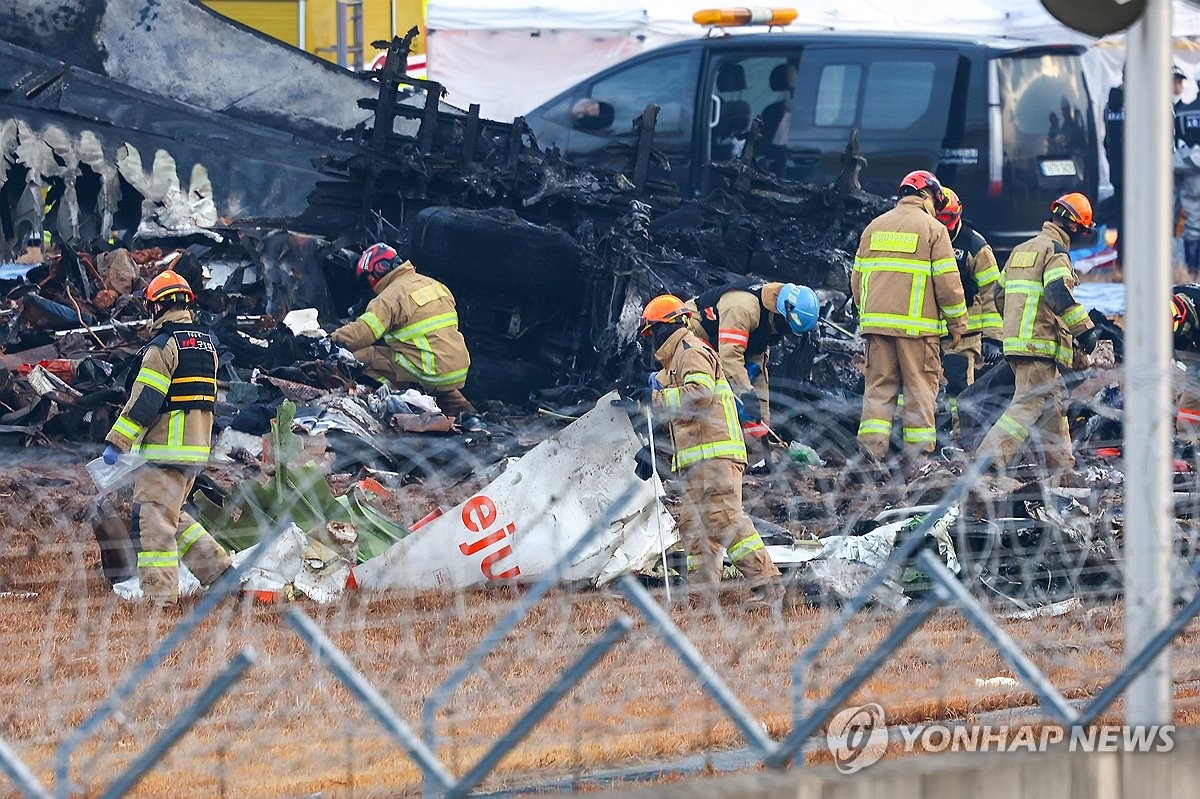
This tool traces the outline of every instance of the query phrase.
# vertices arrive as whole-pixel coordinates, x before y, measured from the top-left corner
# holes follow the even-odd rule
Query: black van
[[[1084,78],[1080,46],[1034,44],[1015,40],[879,34],[778,33],[706,37],[651,50],[596,74],[525,115],[541,146],[557,145],[572,159],[608,164],[607,144],[633,137],[631,122],[650,103],[660,106],[654,143],[666,154],[684,197],[704,193],[710,163],[738,155],[755,116],[764,120],[756,158],[761,168],[789,180],[823,183],[835,180],[851,129],[858,129],[860,148],[868,163],[861,176],[864,189],[883,196],[893,196],[904,173],[927,168],[960,194],[967,215],[998,249],[1007,249],[1038,231],[1053,197],[1080,190],[1095,202],[1098,179],[1098,146],[1090,95]]]

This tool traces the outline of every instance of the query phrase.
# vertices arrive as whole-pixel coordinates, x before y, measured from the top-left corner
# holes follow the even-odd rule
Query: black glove
[[[643,408],[650,405],[652,400],[652,390],[645,387],[632,388],[628,387],[619,387],[618,392],[618,398],[613,401],[613,405],[626,411],[631,418],[641,415]]]
[[[1003,357],[1003,344],[995,339],[985,338],[982,341],[982,359],[985,364],[992,365],[998,363]]]
[[[1081,350],[1087,354],[1091,354],[1095,349],[1099,340],[1099,335],[1095,327],[1088,329],[1074,338]]]
[[[760,402],[757,393],[751,390],[744,393],[738,397],[741,408],[740,409],[739,417],[742,421],[753,423],[761,422],[762,418]]]
[[[653,476],[654,465],[653,462],[653,455],[648,445],[644,445],[635,455],[635,474],[640,480],[647,481]]]
[[[611,402],[612,406],[623,411],[632,419],[641,415],[641,405],[637,400],[631,397],[617,396],[619,397]]]

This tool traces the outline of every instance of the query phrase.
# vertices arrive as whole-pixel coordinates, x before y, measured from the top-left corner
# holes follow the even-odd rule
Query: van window
[[[590,97],[597,101],[611,106],[617,125],[622,128],[631,127],[632,120],[640,115],[648,104],[656,104],[660,106],[656,130],[661,133],[679,133],[690,129],[692,100],[696,78],[693,58],[689,52],[648,61],[634,66],[622,72],[597,81],[590,89]]]
[[[713,161],[722,161],[738,157],[743,149],[753,120],[761,116],[763,142],[769,145],[779,136],[785,141],[790,119],[792,93],[795,87],[796,59],[787,59],[783,54],[749,56],[727,55],[717,62],[710,92],[710,141],[709,158]]]
[[[947,51],[924,51],[877,48],[871,49],[808,47],[800,60],[791,143],[809,146],[814,139],[839,140],[839,150],[851,128],[858,128],[863,136],[875,131],[883,134],[898,133],[942,140],[955,73],[955,56]]]
[[[767,167],[771,173],[792,180],[822,183],[835,179],[841,170],[841,158],[851,131],[857,129],[859,145],[869,164],[862,174],[863,188],[878,193],[894,192],[895,182],[918,162],[931,167],[946,138],[958,64],[958,53],[951,48],[892,45],[864,46],[825,44],[806,46],[800,54],[791,123],[783,157]]]
[[[821,71],[814,113],[814,124],[821,127],[848,127],[854,125],[862,69],[860,65],[833,64],[824,67]]]
[[[638,62],[618,72],[606,75],[589,84],[584,84],[540,111],[540,119],[532,118],[531,123],[539,129],[539,142],[544,146],[559,146],[565,154],[577,156],[595,153],[613,139],[633,137],[633,119],[641,115],[647,105],[656,104],[660,108],[656,124],[656,144],[691,138],[692,130],[695,86],[698,79],[698,52],[688,51],[668,54]]]
[[[914,61],[875,61],[869,67],[863,101],[862,126],[863,130],[904,130],[918,122],[928,110],[934,93],[935,66],[932,62]]]
[[[1073,54],[1048,54],[1036,56],[1002,58],[997,60],[1006,149],[1015,151],[1013,155],[1075,157],[1084,155],[1088,144],[1088,119],[1090,102],[1077,56]]]

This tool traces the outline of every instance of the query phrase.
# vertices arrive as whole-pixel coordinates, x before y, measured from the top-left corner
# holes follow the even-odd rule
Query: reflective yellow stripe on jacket
[[[135,422],[126,416],[121,415],[114,424],[112,430],[132,442],[136,441],[145,431],[145,427]]]
[[[1004,339],[1004,354],[1031,355],[1059,359],[1061,354],[1058,340],[1038,337],[1034,336],[1035,324],[1044,294],[1044,286],[1041,282],[1015,279],[1007,280],[1002,278],[1006,295],[1019,295],[1023,302],[1018,334]],[[1014,302],[1013,298],[1005,302]]]
[[[180,387],[186,386],[196,391],[203,391],[204,393],[187,395],[180,394],[172,398],[178,402],[196,402],[203,401],[212,402],[216,401],[217,382],[215,378],[203,377],[176,377],[170,380],[170,385]]]
[[[892,256],[882,256],[870,258],[856,258],[854,268],[861,273],[862,285],[862,306],[866,308],[871,275],[881,273],[897,273],[910,275],[911,285],[908,310],[906,314],[870,313],[860,313],[859,325],[892,329],[910,336],[939,333],[941,318],[927,318],[923,314],[926,292],[930,287],[930,278],[957,270],[957,262],[952,258],[939,260],[932,263],[917,259],[905,259]],[[940,306],[942,315],[952,318],[966,314],[966,304],[961,302],[951,306]],[[877,232],[872,238],[872,246],[876,244],[875,237],[881,235]]]
[[[968,333],[978,333],[986,329],[1002,328],[1003,320],[997,311],[977,312],[968,309],[968,318],[967,329]],[[984,270],[975,274],[976,283],[980,297],[986,292],[990,294],[1001,275],[997,266],[991,265]],[[975,305],[978,307],[983,305],[982,300],[977,297]]]
[[[139,372],[135,380],[136,383],[141,383],[160,392],[164,395],[168,393],[172,378],[147,367],[142,367]]]
[[[746,461],[746,448],[742,433],[732,389],[724,378],[714,381],[708,376],[697,372],[686,376],[684,381],[705,385],[712,383],[711,389],[722,410],[725,422],[725,438],[717,441],[700,443],[676,452],[673,459],[673,469],[677,472],[703,460],[724,457]],[[677,389],[674,399],[677,408],[679,401]],[[664,402],[668,402],[668,388],[664,393]]]
[[[995,312],[988,312],[969,316],[967,329],[969,333],[978,333],[984,330],[991,329],[1001,328],[1003,324],[1003,320],[999,313]]]
[[[458,319],[456,311],[449,311],[411,324],[389,333],[383,339],[390,344],[404,342],[416,347],[421,353],[421,364],[417,365],[404,354],[397,352],[395,358],[397,364],[424,383],[434,386],[453,384],[464,379],[468,371],[466,368],[443,374],[438,374],[435,356],[427,335],[437,330],[458,326]]]
[[[373,312],[369,311],[359,316],[359,320],[367,326],[377,339],[382,338],[385,332],[385,326],[380,318]]]
[[[142,442],[133,448],[149,460],[163,462],[205,464],[209,458],[210,447],[206,445],[188,445],[184,444],[185,432],[185,415],[188,411],[180,410],[168,411],[168,422],[167,441],[163,443],[150,443]]]

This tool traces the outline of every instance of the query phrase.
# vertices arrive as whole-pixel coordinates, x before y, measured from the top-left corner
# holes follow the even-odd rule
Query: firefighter
[[[779,572],[767,554],[762,539],[742,507],[742,476],[747,460],[744,440],[738,422],[734,397],[715,351],[687,329],[691,311],[674,295],[660,295],[646,305],[640,319],[640,333],[652,344],[654,356],[663,368],[650,376],[651,402],[665,410],[674,450],[672,468],[680,477],[683,493],[681,531],[690,554],[699,556],[697,575],[700,585],[714,592],[720,582],[724,553],[751,583],[753,596],[747,608],[780,611],[784,592]],[[650,473],[642,469],[639,457],[639,476],[648,479]]]
[[[349,349],[371,377],[397,387],[418,386],[432,394],[441,410],[448,416],[457,417],[460,425],[468,431],[479,431],[485,428],[474,407],[461,392],[467,377],[470,359],[466,343],[458,327],[455,299],[447,287],[432,278],[419,274],[410,260],[401,262],[395,249],[382,242],[366,248],[357,262],[357,275],[365,278],[376,295],[357,319],[337,329],[330,337],[337,344]]]
[[[878,465],[887,455],[898,396],[903,391],[903,433],[905,464],[910,473],[921,466],[936,447],[935,413],[941,374],[939,339],[944,320],[950,350],[957,350],[967,329],[967,314],[962,285],[948,231],[934,216],[946,207],[946,196],[936,177],[926,170],[910,172],[901,182],[897,206],[874,219],[862,233],[851,278],[852,295],[859,314],[859,329],[866,341],[865,388],[858,437],[861,452],[869,462]]]
[[[1171,302],[1174,359],[1179,369],[1173,372],[1174,402],[1176,409],[1176,441],[1191,447],[1195,456],[1196,445],[1200,443],[1200,380],[1196,377],[1200,369],[1200,317],[1196,307],[1200,300],[1200,284],[1186,284],[1175,287]]]
[[[1076,278],[1069,256],[1070,241],[1084,237],[1095,230],[1091,203],[1082,193],[1069,193],[1058,198],[1050,205],[1050,217],[1038,235],[1014,248],[995,287],[996,304],[1003,317],[1004,355],[1014,371],[1015,385],[1012,401],[981,442],[977,455],[993,457],[996,470],[1002,472],[1037,424],[1040,429],[1041,443],[1051,480],[1057,477],[1069,483],[1074,460],[1066,415],[1065,388],[1058,369],[1073,366],[1073,342],[1089,355],[1094,350],[1099,336],[1086,310],[1072,296]]]
[[[947,205],[937,213],[937,218],[948,230],[964,292],[964,300],[968,308],[967,330],[957,348],[951,347],[948,338],[942,338],[942,364],[946,387],[946,401],[957,430],[957,396],[974,382],[976,366],[979,362],[995,363],[1002,355],[1002,321],[996,309],[993,288],[1000,275],[993,249],[970,222],[962,217],[963,207],[959,196],[949,187],[943,187]]]
[[[734,392],[744,435],[748,438],[765,436],[769,429],[769,388],[766,364],[769,357],[769,348],[789,332],[800,336],[816,327],[820,307],[819,300],[811,288],[790,283],[764,282],[745,279],[708,290],[686,304],[693,315],[689,324],[690,331],[711,346],[715,342],[726,378]]]
[[[232,565],[228,554],[196,520],[181,510],[197,476],[208,461],[216,395],[217,352],[209,333],[196,325],[190,307],[196,298],[186,280],[169,269],[152,278],[144,293],[154,318],[151,330],[156,336],[136,355],[127,380],[128,399],[107,436],[104,462],[114,465],[121,453],[135,451],[149,462],[136,473],[132,511],[132,535],[138,551],[137,564],[142,591],[157,607],[173,606],[178,600],[178,569],[181,559],[204,586],[212,584]]]

